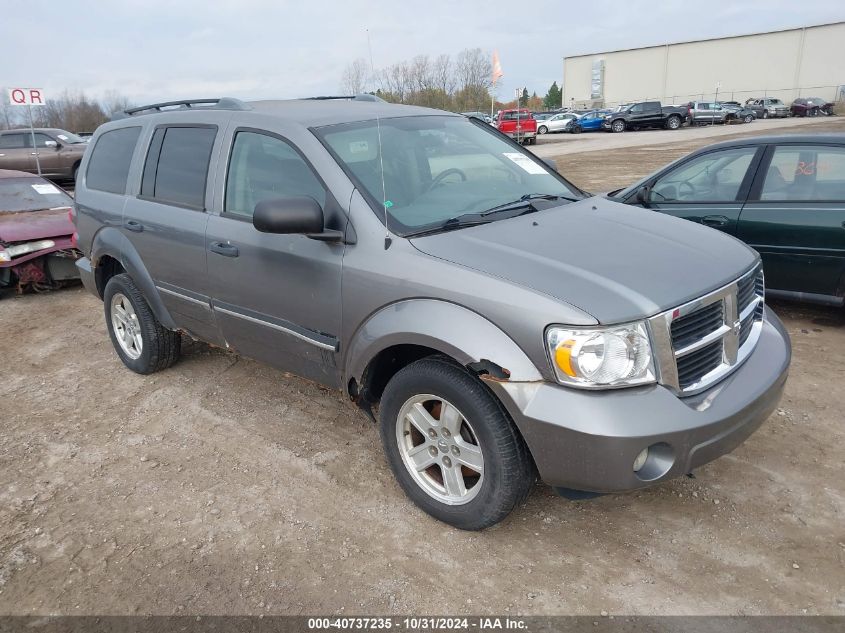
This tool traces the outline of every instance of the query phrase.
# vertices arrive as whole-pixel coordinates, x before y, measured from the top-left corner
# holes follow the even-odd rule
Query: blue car
[[[578,123],[582,131],[591,131],[600,130],[606,114],[610,112],[609,110],[594,110],[585,113],[578,118]]]

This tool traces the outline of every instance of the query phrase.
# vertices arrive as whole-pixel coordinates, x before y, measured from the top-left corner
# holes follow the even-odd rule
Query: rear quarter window
[[[129,171],[136,144],[141,131],[141,127],[127,127],[106,132],[99,137],[94,147],[88,164],[85,181],[87,188],[102,191],[119,194],[125,194]]]

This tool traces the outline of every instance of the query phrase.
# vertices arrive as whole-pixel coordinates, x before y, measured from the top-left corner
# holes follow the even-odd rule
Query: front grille
[[[749,355],[758,339],[764,312],[764,283],[762,270],[758,268],[747,273],[734,282],[701,298],[651,318],[650,326],[655,339],[661,382],[684,396],[704,389],[727,375]]]
[[[722,363],[723,357],[723,346],[721,340],[717,341],[678,359],[677,363],[678,379],[679,385],[681,389],[685,389],[696,383],[704,376],[711,371],[715,369]]]
[[[724,322],[724,315],[723,302],[719,301],[674,320],[671,325],[671,334],[673,349],[679,350],[697,341],[721,327]]]

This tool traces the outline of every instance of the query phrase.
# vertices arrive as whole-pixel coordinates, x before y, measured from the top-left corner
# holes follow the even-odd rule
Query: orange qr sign
[[[34,88],[10,88],[8,91],[8,101],[10,105],[28,106],[33,105],[46,105],[46,98],[42,89]]]

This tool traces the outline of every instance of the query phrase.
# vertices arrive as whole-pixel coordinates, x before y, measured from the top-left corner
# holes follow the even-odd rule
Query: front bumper
[[[593,492],[613,492],[637,489],[683,475],[735,449],[767,419],[779,402],[787,377],[791,351],[788,335],[778,318],[767,308],[759,343],[745,362],[730,375],[705,392],[681,399],[660,385],[607,391],[580,391],[545,382],[489,382],[517,424],[531,451],[543,481],[553,486]],[[647,447],[652,447],[648,462],[638,473],[633,471],[633,463],[638,454]]]

